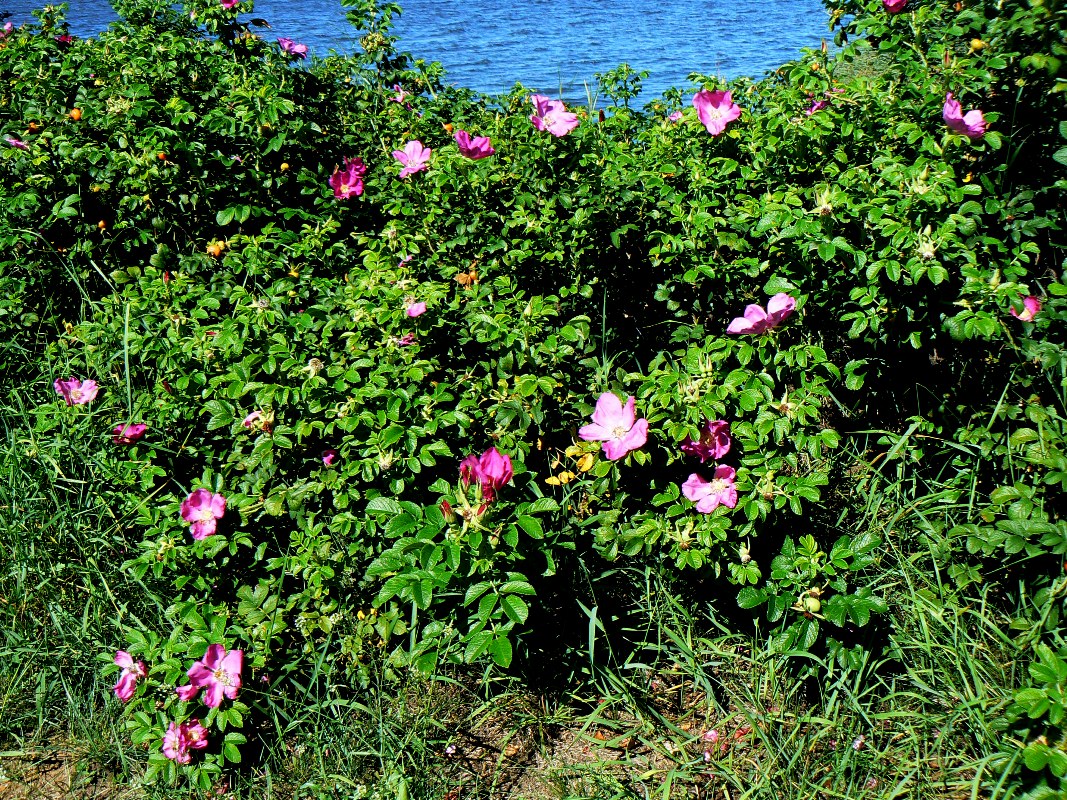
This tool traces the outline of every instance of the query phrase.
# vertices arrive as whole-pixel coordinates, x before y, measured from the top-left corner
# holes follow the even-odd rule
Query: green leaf
[[[370,500],[367,505],[366,509],[367,513],[381,512],[396,515],[404,513],[404,508],[394,499],[382,496],[380,496]]]
[[[505,595],[501,597],[501,605],[506,615],[516,624],[524,624],[528,618],[529,610],[525,601],[520,597],[516,595]]]

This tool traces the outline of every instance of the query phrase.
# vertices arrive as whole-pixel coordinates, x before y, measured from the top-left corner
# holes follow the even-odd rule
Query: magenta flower
[[[177,687],[176,692],[182,701],[188,701],[196,697],[201,689],[205,689],[203,700],[208,707],[214,708],[220,705],[224,696],[234,700],[241,685],[241,673],[243,665],[243,650],[227,650],[220,644],[212,644],[208,648],[202,660],[194,663],[187,673],[191,682],[185,686]]]
[[[286,37],[279,37],[277,40],[281,49],[288,54],[302,59],[306,59],[309,49],[307,45],[303,44],[299,44]]]
[[[529,117],[536,130],[547,131],[557,137],[561,137],[578,127],[580,123],[576,114],[566,111],[564,103],[536,93],[529,98],[535,107],[535,113]]]
[[[979,139],[983,137],[988,124],[984,118],[982,111],[975,109],[963,114],[961,104],[955,99],[950,91],[947,95],[943,108],[943,119],[950,129],[971,139]]]
[[[729,423],[723,420],[706,421],[701,430],[699,441],[694,441],[688,435],[679,447],[684,453],[698,457],[702,463],[710,459],[719,459],[729,452],[732,442],[729,429]]]
[[[71,45],[74,41],[74,36],[67,34],[62,34],[54,36],[56,42],[62,45]]]
[[[672,122],[680,121],[683,117],[683,111],[677,110],[668,115],[667,119]]]
[[[147,429],[147,425],[140,423],[117,425],[113,430],[113,443],[119,445],[130,445],[142,438]]]
[[[201,488],[192,492],[181,504],[181,518],[191,524],[191,535],[196,540],[201,540],[216,533],[217,520],[223,517],[227,502],[224,496],[220,494],[214,494],[208,490]]]
[[[510,457],[501,453],[494,447],[490,447],[480,457],[471,454],[460,463],[460,476],[464,487],[476,482],[481,486],[482,499],[487,502],[491,501],[495,496],[496,490],[509,482],[513,476],[513,470]]]
[[[883,7],[886,12],[892,15],[898,14],[904,11],[907,0],[882,0]]]
[[[29,148],[28,144],[21,140],[11,136],[7,136],[5,139],[6,143],[13,147],[23,150],[28,150]]]
[[[193,719],[179,724],[171,721],[163,739],[162,752],[168,758],[174,760],[179,764],[188,764],[191,758],[189,750],[206,748],[208,743],[208,732],[200,723],[198,719]]]
[[[400,84],[394,84],[393,89],[396,93],[396,95],[390,98],[390,101],[400,104],[404,104],[407,97],[411,94],[403,90]]]
[[[256,422],[262,419],[262,413],[258,410],[254,410],[246,416],[242,422],[242,426],[245,428],[252,428]]]
[[[811,116],[816,112],[824,108],[828,105],[828,101],[824,99],[820,100],[814,101],[811,106],[805,112],[807,116]]]
[[[119,679],[114,688],[114,692],[117,698],[124,703],[129,701],[135,693],[137,681],[147,676],[147,665],[142,661],[134,661],[132,657],[127,651],[116,651],[114,663],[122,669]]]
[[[54,381],[55,391],[63,397],[68,406],[87,404],[97,397],[99,388],[96,382],[92,380],[81,381],[72,377],[65,381],[58,379]]]
[[[742,317],[734,318],[727,329],[727,333],[736,334],[760,334],[776,327],[793,313],[797,304],[794,298],[784,293],[778,293],[772,297],[768,303],[766,312],[760,305],[751,304],[747,306]]]
[[[2,31],[0,31],[0,39],[5,38],[13,32],[14,26],[12,22],[8,21],[3,27]]]
[[[455,132],[454,138],[457,143],[460,153],[469,159],[476,160],[490,156],[495,153],[495,149],[491,146],[489,138],[482,136],[473,138],[465,131],[461,129]]]
[[[239,4],[240,0],[220,0],[223,8],[229,10],[234,8]]]
[[[1042,309],[1042,305],[1038,297],[1031,295],[1022,297],[1022,304],[1023,308],[1021,311],[1017,311],[1014,305],[1009,309],[1009,313],[1014,317],[1024,322],[1031,322]]]
[[[705,90],[701,90],[694,95],[692,102],[697,111],[698,118],[712,136],[716,136],[722,133],[729,122],[739,118],[741,111],[739,107],[732,102],[731,92],[718,90],[712,92]]]
[[[406,315],[412,318],[417,317],[426,312],[427,307],[425,302],[417,302],[409,305],[406,310]]]
[[[725,465],[720,465],[715,471],[711,481],[706,480],[696,473],[691,474],[682,486],[683,495],[696,504],[696,510],[701,513],[709,514],[721,505],[731,509],[737,505],[738,495],[734,482],[737,473],[732,467]]]
[[[404,166],[398,176],[403,179],[412,174],[426,169],[432,152],[429,148],[425,148],[419,140],[412,140],[405,145],[404,150],[393,150],[393,156]]]
[[[343,169],[335,169],[329,180],[329,185],[333,188],[336,199],[347,199],[352,196],[360,196],[364,190],[364,186],[362,178],[367,169],[360,157],[352,158],[345,157]]]
[[[603,441],[602,449],[609,460],[617,460],[623,458],[631,451],[639,448],[646,444],[648,423],[646,419],[636,419],[635,408],[635,397],[629,396],[624,406],[616,395],[606,391],[598,399],[591,423],[579,429],[579,438],[585,441]]]
[[[416,341],[416,337],[414,333],[410,333],[405,334],[397,340],[397,345],[403,347],[412,345]]]
[[[334,449],[327,449],[321,452],[322,463],[326,466],[330,466],[338,459],[339,455],[338,451]]]

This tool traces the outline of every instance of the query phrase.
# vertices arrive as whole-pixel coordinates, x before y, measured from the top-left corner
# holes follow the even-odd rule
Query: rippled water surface
[[[758,77],[795,57],[801,47],[817,47],[826,33],[826,14],[819,0],[680,0],[655,3],[641,0],[401,0],[405,12],[396,25],[402,47],[420,58],[442,62],[451,82],[488,93],[510,89],[517,81],[547,93],[585,99],[585,84],[595,85],[594,73],[607,71],[624,62],[650,72],[642,96],[646,101],[671,86],[685,87],[689,73]],[[349,53],[358,48],[356,32],[347,24],[339,0],[259,0],[255,16],[267,18],[273,29],[264,35],[287,36],[311,46],[313,53],[324,54],[331,49]],[[80,36],[93,35],[116,17],[106,0],[69,0],[71,31]],[[27,20],[36,3],[20,0],[0,0],[0,10],[13,11],[16,24]]]

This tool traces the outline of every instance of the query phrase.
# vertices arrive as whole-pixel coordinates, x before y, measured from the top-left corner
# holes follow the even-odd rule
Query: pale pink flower
[[[729,452],[732,443],[730,432],[729,423],[723,420],[706,421],[701,430],[699,440],[695,441],[688,435],[679,447],[684,453],[698,457],[702,463],[710,459],[719,459]]]
[[[1035,296],[1030,295],[1021,298],[1023,308],[1021,311],[1017,311],[1014,305],[1009,308],[1009,313],[1014,317],[1024,322],[1031,322],[1042,309],[1042,302]]]
[[[147,425],[140,423],[122,424],[116,426],[113,431],[113,443],[120,445],[128,445],[132,444],[143,437],[147,429]]]
[[[256,422],[262,419],[263,415],[259,410],[254,410],[246,416],[242,422],[242,426],[245,428],[252,428]]]
[[[11,136],[7,136],[5,139],[6,143],[13,147],[23,150],[28,150],[29,148],[28,144],[21,140]]]
[[[237,693],[241,686],[241,673],[243,665],[243,650],[227,650],[220,644],[211,644],[203,658],[192,666],[187,673],[190,680],[189,684],[177,688],[176,692],[181,700],[188,701],[196,697],[201,689],[205,690],[203,700],[208,707],[214,708],[220,705],[224,696],[232,700],[236,698]]]
[[[309,49],[306,44],[298,44],[291,39],[286,37],[279,37],[277,40],[281,49],[288,54],[302,59],[306,59]]]
[[[393,156],[404,166],[398,176],[403,179],[410,175],[426,169],[432,152],[430,148],[425,148],[419,140],[412,140],[405,145],[404,150],[393,150]]]
[[[206,748],[208,743],[208,732],[200,723],[198,719],[194,719],[181,723],[171,722],[164,736],[162,750],[164,755],[182,765],[190,763],[191,758],[189,750]]]
[[[722,505],[728,508],[734,508],[738,501],[738,495],[734,482],[736,472],[731,466],[721,465],[715,471],[711,481],[706,480],[696,473],[691,474],[682,485],[682,491],[684,496],[695,503],[698,512],[707,514],[711,513],[718,507]]]
[[[630,396],[624,405],[614,393],[604,392],[598,399],[591,423],[579,429],[579,438],[585,441],[603,441],[602,449],[609,460],[617,460],[626,456],[630,451],[638,449],[647,442],[648,419],[636,419],[635,406],[635,398]]]
[[[946,93],[946,98],[943,108],[943,119],[950,129],[971,139],[979,139],[983,137],[988,124],[984,118],[982,111],[976,109],[963,114],[961,104],[953,98],[952,92]]]
[[[481,487],[482,499],[487,502],[491,501],[495,496],[496,490],[509,482],[513,476],[513,470],[510,457],[501,453],[494,447],[490,447],[480,457],[471,454],[460,463],[460,477],[464,486],[468,486],[472,483],[478,483]]]
[[[580,123],[576,114],[566,111],[564,103],[539,94],[534,94],[529,98],[535,107],[535,113],[529,117],[536,130],[547,131],[557,137],[561,137],[578,127]]]
[[[752,304],[747,306],[742,317],[734,318],[727,329],[727,333],[736,334],[760,334],[776,327],[794,312],[796,305],[796,300],[788,294],[778,293],[771,298],[767,305],[766,311],[759,305]]]
[[[406,310],[406,315],[412,318],[417,317],[426,312],[427,307],[425,302],[417,302],[409,305]]]
[[[92,380],[82,381],[72,377],[65,381],[58,379],[54,381],[55,391],[63,397],[68,406],[87,404],[97,397],[99,388],[96,382]]]
[[[402,89],[401,84],[394,84],[393,89],[396,93],[396,95],[390,98],[390,101],[400,104],[404,104],[406,99],[411,94]]]
[[[336,461],[339,456],[338,450],[333,449],[327,449],[321,452],[322,463],[326,466],[331,466]]]
[[[681,110],[677,110],[668,115],[667,119],[672,122],[677,122],[683,118],[683,113]]]
[[[12,22],[8,21],[3,27],[2,31],[0,31],[0,39],[5,38],[13,32],[14,26]]]
[[[741,110],[732,100],[731,92],[719,90],[713,92],[706,90],[701,90],[694,95],[692,102],[697,111],[698,118],[712,136],[716,136],[722,133],[729,122],[739,118]]]
[[[123,669],[113,691],[117,698],[124,703],[129,701],[135,693],[137,681],[147,676],[147,665],[142,661],[134,661],[132,657],[127,651],[116,651],[114,663]]]
[[[472,138],[468,132],[461,129],[455,132],[454,138],[457,143],[460,153],[469,159],[476,160],[490,156],[494,154],[496,150],[491,146],[489,137],[480,136]]]
[[[360,196],[364,190],[364,186],[362,178],[367,169],[360,157],[352,158],[344,157],[344,169],[335,168],[329,180],[329,185],[333,188],[336,199],[347,199],[352,196]]]
[[[882,0],[883,7],[886,12],[894,15],[904,12],[907,0]]]
[[[201,488],[192,492],[181,504],[181,518],[191,524],[191,535],[196,540],[201,540],[216,533],[217,520],[223,517],[227,502],[224,496],[220,494],[214,494],[208,490]]]

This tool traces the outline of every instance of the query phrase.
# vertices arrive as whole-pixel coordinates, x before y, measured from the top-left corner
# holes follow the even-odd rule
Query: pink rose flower
[[[5,139],[6,143],[13,147],[23,150],[28,150],[29,148],[28,144],[21,140],[11,136],[7,136]]]
[[[635,408],[635,397],[629,396],[624,406],[616,395],[606,391],[598,399],[591,423],[584,426],[579,430],[579,437],[584,441],[603,441],[602,449],[609,460],[617,460],[626,456],[630,451],[638,449],[646,443],[648,423],[646,419],[636,419]]]
[[[403,90],[400,84],[393,84],[393,90],[397,93],[392,97],[388,99],[391,101],[400,104],[404,104],[407,97],[411,94]]]
[[[306,59],[309,49],[307,45],[303,44],[298,44],[291,39],[286,37],[279,37],[277,40],[281,49],[288,54],[302,59]]]
[[[117,698],[124,703],[129,701],[135,693],[137,681],[147,676],[147,665],[142,661],[134,661],[132,657],[127,651],[116,651],[114,663],[123,669],[113,691]]]
[[[739,107],[732,102],[731,92],[718,90],[713,92],[706,90],[701,90],[694,95],[692,102],[697,111],[698,118],[712,136],[716,136],[722,133],[729,122],[739,118],[741,111]]]
[[[547,131],[557,137],[561,137],[578,127],[580,123],[576,114],[566,111],[564,103],[536,93],[529,98],[535,107],[535,113],[529,117],[536,130]]]
[[[417,302],[409,305],[406,310],[406,315],[411,318],[418,317],[427,311],[427,307],[425,302]]]
[[[14,26],[12,22],[8,21],[3,27],[2,31],[0,31],[0,39],[5,38],[13,32]]]
[[[115,427],[113,431],[113,442],[118,445],[130,445],[142,438],[147,429],[147,425],[140,423],[121,425]]]
[[[683,117],[683,112],[679,110],[671,113],[667,118],[669,121],[674,122],[680,121]]]
[[[496,490],[508,483],[513,478],[513,470],[510,457],[501,453],[494,447],[490,447],[480,456],[470,455],[460,463],[460,476],[464,487],[476,482],[481,486],[482,499],[488,503],[494,499]]]
[[[242,426],[247,429],[253,427],[256,422],[262,419],[262,413],[258,410],[254,410],[246,416],[242,422]]]
[[[753,304],[747,306],[742,317],[734,318],[727,329],[727,333],[736,334],[760,334],[776,327],[794,312],[796,305],[796,300],[787,294],[779,293],[772,297],[768,303],[766,312],[761,306]]]
[[[55,391],[63,397],[68,406],[87,404],[97,397],[99,388],[96,382],[92,380],[81,381],[75,378],[70,378],[65,381],[58,379],[54,381]]]
[[[201,488],[192,492],[181,504],[181,518],[191,524],[191,535],[196,540],[201,540],[216,533],[217,520],[224,516],[227,501],[222,494],[212,494],[209,490]]]
[[[460,153],[469,159],[476,160],[490,156],[494,154],[496,150],[491,146],[489,137],[476,137],[472,138],[469,133],[461,129],[455,132],[454,138],[457,143]]]
[[[696,473],[691,474],[682,486],[683,495],[696,504],[696,510],[701,513],[710,514],[721,505],[731,509],[735,507],[738,501],[738,495],[734,482],[736,472],[732,467],[725,465],[720,465],[715,471],[711,481],[706,480]]]
[[[979,139],[983,137],[988,125],[981,110],[972,110],[963,115],[961,104],[953,98],[952,92],[948,92],[943,108],[943,118],[946,124],[950,129],[971,139]]]
[[[1014,317],[1024,322],[1031,322],[1042,309],[1042,305],[1039,299],[1035,296],[1030,295],[1022,298],[1022,311],[1017,311],[1014,305],[1009,308],[1009,313]]]
[[[904,12],[907,0],[882,0],[883,7],[886,12],[893,15]]]
[[[203,702],[209,707],[214,708],[220,705],[224,696],[232,700],[236,698],[237,693],[241,686],[241,673],[243,665],[243,650],[227,650],[220,644],[211,644],[203,658],[192,666],[187,673],[191,683],[176,688],[176,692],[181,700],[190,701],[204,688]]]
[[[220,0],[223,8],[229,10],[234,8],[239,4],[240,0]]]
[[[344,157],[344,169],[335,168],[329,180],[329,184],[334,191],[335,199],[347,199],[352,196],[360,196],[364,190],[363,176],[366,172],[367,168],[359,157],[353,158]]]
[[[331,466],[338,459],[339,455],[338,451],[334,449],[327,449],[321,452],[322,463],[326,466]]]
[[[393,150],[393,156],[404,166],[398,175],[402,179],[410,175],[426,169],[431,155],[432,150],[425,148],[419,140],[412,140],[405,145],[404,150]]]
[[[189,750],[206,748],[208,743],[208,732],[200,723],[198,719],[194,719],[181,723],[171,722],[164,736],[162,750],[164,755],[182,765],[190,763],[191,758]]]
[[[729,423],[723,420],[706,421],[702,428],[699,440],[695,441],[688,437],[681,443],[680,448],[684,453],[698,457],[702,463],[710,459],[719,459],[729,452],[732,442],[729,429]]]

